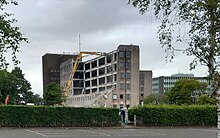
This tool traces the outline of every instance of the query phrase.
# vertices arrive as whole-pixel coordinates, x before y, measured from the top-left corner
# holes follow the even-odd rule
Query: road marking
[[[25,129],[25,131],[39,135],[45,137],[49,137],[47,135],[34,131],[27,129]]]
[[[91,134],[96,134],[104,136],[110,137],[111,135],[103,133],[96,132],[85,130],[80,130],[78,131],[93,133]]]

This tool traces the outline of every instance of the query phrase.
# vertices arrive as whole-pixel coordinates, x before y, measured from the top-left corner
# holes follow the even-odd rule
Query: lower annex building
[[[199,81],[200,82],[208,82],[207,77],[195,77],[194,74],[174,74],[170,76],[162,76],[153,78],[152,87],[152,93],[156,93],[163,94],[167,92],[173,87],[177,80],[182,79],[194,79]]]
[[[124,107],[128,108],[131,107],[138,106],[145,96],[152,94],[152,71],[145,70],[141,71],[139,69],[140,63],[139,50],[139,46],[135,45],[119,45],[116,50],[107,53],[85,61],[81,61],[75,73],[74,74],[72,83],[70,88],[68,91],[68,95],[64,104],[67,106],[73,106],[77,107],[88,106],[100,106],[120,108]],[[74,65],[74,59],[68,59],[60,64],[60,85],[65,88],[69,79],[71,70]]]

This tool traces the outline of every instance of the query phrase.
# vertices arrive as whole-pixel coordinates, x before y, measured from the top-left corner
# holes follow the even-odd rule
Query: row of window
[[[113,100],[117,100],[118,99],[118,95],[117,94],[113,94],[113,98],[112,96]],[[126,94],[126,97],[125,98],[128,100],[132,99],[131,98],[130,94]],[[119,99],[123,100],[124,99],[124,94],[120,94],[119,97]]]
[[[125,83],[120,83],[119,85],[119,89],[122,90],[124,90],[125,89],[124,84]],[[131,89],[131,87],[130,83],[126,83],[126,89],[129,90]]]
[[[122,58],[126,57],[127,58],[131,58],[131,51],[119,51],[119,57]]]

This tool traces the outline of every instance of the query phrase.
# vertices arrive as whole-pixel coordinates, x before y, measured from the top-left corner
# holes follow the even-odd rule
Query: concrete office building
[[[42,56],[42,63],[43,79],[43,93],[45,93],[46,88],[49,83],[53,82],[60,83],[60,64],[65,61],[69,59],[75,59],[77,55],[65,54],[66,53],[62,54],[54,54],[48,53]]]
[[[139,79],[140,83],[139,81],[139,87],[140,85],[139,89],[140,93],[139,94],[139,98],[140,102],[143,101],[145,97],[150,95],[152,92],[152,71],[146,70],[140,70],[139,75],[140,73]]]
[[[154,78],[153,77],[152,88],[152,93],[158,93],[162,94],[169,91],[174,85],[177,80],[182,79],[194,79],[199,81],[200,82],[207,82],[207,77],[196,77],[192,74],[174,74],[170,76],[162,76]]]
[[[90,106],[94,105],[120,108],[127,107],[127,108],[139,105],[141,97],[143,97],[150,94],[152,89],[152,71],[143,71],[139,72],[139,46],[135,45],[119,45],[116,50],[89,60],[80,63],[77,70],[74,75],[73,80],[72,86],[69,90],[67,99],[65,104],[69,106]],[[72,60],[68,60],[60,64],[60,77],[61,75],[60,84],[65,87],[69,78],[70,72],[74,64]],[[143,76],[144,82],[138,78]],[[140,82],[143,83],[140,87]],[[139,91],[141,87],[142,91]]]

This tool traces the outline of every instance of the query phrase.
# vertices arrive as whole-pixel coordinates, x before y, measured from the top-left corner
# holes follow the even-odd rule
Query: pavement
[[[69,128],[62,127],[64,128],[0,128],[0,138],[108,138],[161,138],[215,138],[216,136],[216,128],[195,128],[187,127],[183,128],[179,127],[177,128],[173,128],[163,127],[165,128],[157,127],[152,128],[148,127],[149,128],[137,127],[136,128],[129,126],[126,126],[122,127],[118,127],[110,128],[112,127],[100,128],[77,128],[73,127]]]

